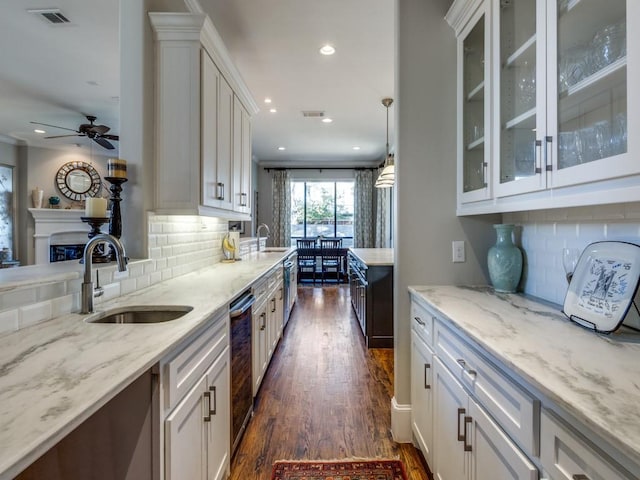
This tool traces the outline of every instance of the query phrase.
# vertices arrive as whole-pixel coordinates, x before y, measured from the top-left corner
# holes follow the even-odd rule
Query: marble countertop
[[[369,266],[394,266],[394,250],[391,248],[349,248],[349,251],[353,253],[360,261]]]
[[[75,314],[67,315],[0,337],[0,479],[11,479],[49,449],[188,337],[202,327],[216,310],[222,308],[285,258],[292,249],[286,252],[256,253],[246,256],[242,261],[229,264],[222,263],[163,282],[96,306],[96,311],[131,305],[191,305],[193,310],[180,319],[158,324],[118,325],[86,323],[82,320],[89,315]]]
[[[414,286],[409,288],[411,293],[423,299],[434,307],[475,342],[549,399],[603,438],[633,462],[640,466],[640,334],[621,331],[608,335],[598,335],[571,322],[561,313],[560,306],[545,303],[521,295],[496,293],[488,287]]]

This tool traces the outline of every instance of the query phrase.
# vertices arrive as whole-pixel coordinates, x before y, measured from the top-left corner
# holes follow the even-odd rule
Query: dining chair
[[[323,284],[329,273],[335,273],[336,277],[336,283],[340,283],[340,277],[342,270],[342,239],[321,239],[320,242],[321,266],[321,279]]]
[[[296,245],[297,247],[298,261],[298,273],[299,271],[298,280],[300,284],[303,274],[310,273],[314,284],[316,280],[317,258],[316,239],[304,239],[297,239]]]

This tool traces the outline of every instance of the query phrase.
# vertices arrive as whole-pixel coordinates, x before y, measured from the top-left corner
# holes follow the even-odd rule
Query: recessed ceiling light
[[[282,146],[278,147],[279,152],[280,151],[283,151],[287,149],[283,146]]]
[[[272,103],[272,99],[268,97],[267,96],[264,100],[264,103],[268,104]]]
[[[332,123],[333,120],[332,119],[327,117],[328,118],[323,118],[321,121],[324,123]]]
[[[328,44],[327,44],[323,46],[319,50],[322,55],[333,55],[335,52],[335,48],[332,46]]]
[[[46,131],[41,129],[34,129],[34,132],[37,133],[42,134],[46,133]]]
[[[362,148],[359,146],[353,146],[352,149],[355,150],[359,150]]]
[[[270,113],[277,113],[277,109],[276,108],[272,108],[268,111],[270,111]]]

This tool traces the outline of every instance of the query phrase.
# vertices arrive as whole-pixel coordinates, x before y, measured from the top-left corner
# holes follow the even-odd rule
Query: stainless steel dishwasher
[[[232,456],[235,451],[253,411],[252,372],[252,341],[251,337],[252,323],[252,306],[255,299],[250,290],[244,293],[230,305],[231,337],[231,402],[232,420],[231,424],[232,442]]]

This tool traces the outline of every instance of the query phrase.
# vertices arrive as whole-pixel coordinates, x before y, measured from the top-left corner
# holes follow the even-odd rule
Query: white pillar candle
[[[90,197],[86,197],[85,204],[85,217],[102,218],[106,218],[107,200],[103,198]]]

